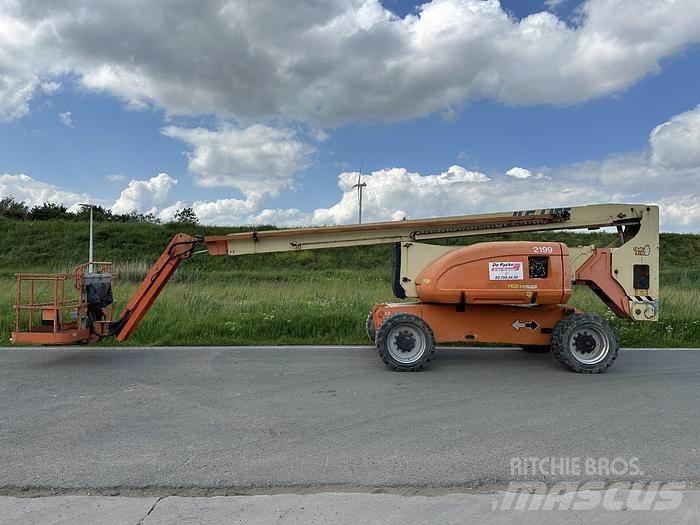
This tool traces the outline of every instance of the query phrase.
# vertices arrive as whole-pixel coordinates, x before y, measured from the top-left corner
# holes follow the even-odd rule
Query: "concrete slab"
[[[64,496],[33,498],[7,497],[0,497],[0,523],[8,524],[75,525],[89,524],[132,525],[144,519],[158,499],[153,497],[136,498],[91,496]]]
[[[643,524],[656,525],[660,523],[697,524],[700,513],[700,492],[685,492],[677,508],[662,511],[648,510],[607,510],[601,506],[588,510],[501,510],[502,494],[450,494],[439,496],[405,496],[388,494],[326,493],[303,495],[295,494],[200,498],[167,497],[159,503],[143,524],[200,523],[257,524],[261,525],[274,524],[299,525],[331,523],[341,525],[372,524],[420,525],[435,524],[446,525],[470,523],[516,523],[524,525],[545,523],[572,524]],[[615,499],[624,500],[627,494],[623,491]]]
[[[606,502],[601,492],[589,491],[582,493],[572,505],[547,509],[530,498],[524,503],[515,496],[500,492],[492,494],[457,493],[434,496],[412,496],[392,494],[342,493],[285,494],[248,496],[139,498],[135,497],[63,496],[33,498],[0,497],[0,522],[18,524],[138,524],[151,525],[177,523],[205,524],[209,523],[301,525],[330,523],[339,525],[376,524],[416,525],[420,524],[515,523],[526,525],[544,523],[573,524],[697,524],[700,517],[700,491],[678,491],[666,499],[655,497],[654,504],[664,503],[668,508],[661,510],[635,508],[634,503],[644,502],[644,497],[630,497],[630,490],[615,493],[613,500]],[[618,509],[609,508],[612,503],[625,505]],[[598,502],[591,507],[590,501]]]

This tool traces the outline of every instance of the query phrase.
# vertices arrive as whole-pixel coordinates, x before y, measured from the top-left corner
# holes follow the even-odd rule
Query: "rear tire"
[[[379,356],[390,370],[405,372],[414,372],[423,369],[430,360],[434,352],[434,335],[428,324],[421,318],[412,314],[398,313],[390,316],[383,321],[376,334],[376,345]]]
[[[375,345],[377,332],[376,330],[373,317],[374,310],[371,310],[368,315],[366,321],[366,329],[367,335],[371,342]]]
[[[614,329],[604,320],[598,316],[591,314],[572,314],[560,320],[554,327],[552,337],[552,354],[563,365],[576,372],[590,374],[603,372],[611,366],[619,354],[619,344]]]

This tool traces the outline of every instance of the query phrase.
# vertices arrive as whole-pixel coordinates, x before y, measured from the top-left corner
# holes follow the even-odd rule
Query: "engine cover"
[[[568,248],[564,244],[555,242],[502,241],[481,243],[449,251],[426,266],[417,276],[415,283],[418,296],[423,302],[465,304],[565,304],[572,294]]]

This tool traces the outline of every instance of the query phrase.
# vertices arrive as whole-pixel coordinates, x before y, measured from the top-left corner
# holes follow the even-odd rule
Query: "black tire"
[[[366,329],[367,335],[371,342],[375,345],[376,337],[376,330],[373,317],[373,310],[371,310],[368,315],[366,321]]]
[[[389,369],[396,371],[407,372],[414,372],[423,369],[431,359],[435,351],[434,336],[432,331],[428,324],[421,318],[412,314],[398,313],[390,316],[384,320],[377,331],[376,340],[376,345],[379,356]]]
[[[546,345],[523,345],[521,348],[525,351],[531,353],[546,353],[550,352],[551,348],[550,346]]]
[[[592,314],[572,314],[560,320],[555,326],[553,330],[551,347],[553,356],[564,366],[575,372],[591,374],[604,372],[612,365],[619,353],[619,344],[615,331],[604,319]]]

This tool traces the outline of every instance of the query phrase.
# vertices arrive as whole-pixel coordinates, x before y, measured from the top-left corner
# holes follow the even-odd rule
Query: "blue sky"
[[[538,0],[504,0],[471,22],[432,17],[431,24],[454,23],[456,28],[469,27],[448,51],[446,68],[411,85],[410,64],[397,81],[396,101],[388,85],[392,76],[371,74],[407,51],[401,48],[404,16],[429,20],[427,11],[411,2],[387,0],[382,5],[394,14],[393,29],[382,26],[382,13],[373,5],[371,30],[367,28],[361,4],[354,7],[364,42],[350,45],[333,59],[348,60],[348,71],[357,68],[357,91],[347,87],[356,78],[342,70],[337,77],[314,77],[317,106],[310,109],[304,89],[287,89],[283,78],[269,90],[282,90],[251,111],[245,101],[255,99],[256,91],[227,90],[226,78],[215,92],[208,84],[211,71],[200,71],[197,60],[180,62],[166,53],[151,58],[151,49],[134,45],[129,60],[139,73],[126,72],[112,40],[78,41],[62,50],[61,67],[40,63],[25,71],[7,59],[0,59],[0,95],[3,76],[17,81],[4,97],[11,102],[22,85],[34,83],[22,96],[16,96],[18,110],[7,101],[0,127],[0,190],[29,201],[60,200],[69,205],[86,198],[117,207],[167,216],[179,207],[193,205],[207,223],[276,222],[282,224],[349,222],[355,215],[354,193],[348,186],[364,159],[370,219],[500,210],[523,193],[516,185],[529,178],[528,205],[573,204],[625,199],[661,202],[667,212],[666,229],[700,231],[699,169],[697,109],[700,99],[700,32],[680,23],[678,41],[667,42],[664,32],[637,35],[654,23],[639,21],[629,29],[627,18],[597,29],[612,0],[545,2]],[[440,76],[469,69],[479,56],[472,37],[494,21],[493,33],[482,37],[484,48],[520,29],[529,16],[549,9],[550,38],[569,38],[577,31],[621,32],[612,41],[640,38],[663,49],[641,59],[631,42],[630,59],[602,71],[620,77],[610,79],[570,61],[588,59],[580,51],[552,66],[547,31],[534,45],[546,50],[540,62],[533,62],[531,78],[510,72],[532,58],[510,60],[495,52],[493,61],[481,66],[490,75],[502,76],[505,88],[490,83],[453,95],[463,88],[457,78],[449,91]],[[6,8],[17,21],[17,34],[52,14],[39,11]],[[655,13],[659,25],[698,15],[691,2],[679,2],[672,13]],[[229,69],[234,83],[252,67],[223,56],[214,69]],[[294,57],[310,68],[324,67],[312,48]],[[354,48],[381,50],[376,59],[358,63]],[[187,92],[201,87],[205,94],[190,107]],[[129,44],[144,37],[135,26],[132,34],[117,36]],[[267,43],[267,36],[248,37],[252,50]],[[184,10],[171,15],[184,21],[202,15]],[[480,3],[474,0],[444,0],[460,8]],[[581,78],[562,79],[561,71],[572,66]],[[680,153],[668,145],[677,144],[676,136],[689,141]],[[663,141],[650,140],[653,129],[671,121],[659,133]],[[39,56],[40,39],[22,50]],[[522,177],[506,174],[515,167],[523,168]],[[65,0],[66,13],[81,0]],[[439,45],[428,43],[432,53],[443,53]],[[235,14],[253,24],[252,13]],[[463,82],[483,82],[477,73]],[[22,45],[8,38],[6,46]],[[559,89],[542,85],[560,82]],[[501,11],[510,21],[498,21]],[[252,143],[240,152],[241,142]],[[167,176],[151,183],[160,173]]]

